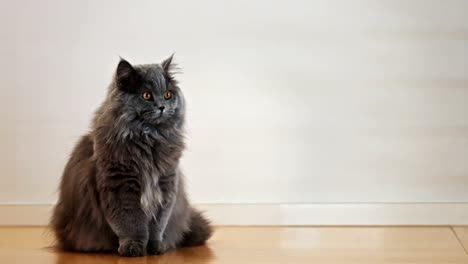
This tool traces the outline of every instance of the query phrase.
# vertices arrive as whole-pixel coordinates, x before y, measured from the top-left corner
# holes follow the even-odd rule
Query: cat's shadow
[[[196,264],[207,264],[212,262],[215,258],[213,251],[207,246],[197,246],[199,247],[183,248],[174,250],[158,256],[148,256],[132,258],[133,257],[122,257],[116,254],[81,253],[56,251],[56,264],[89,264],[93,263],[106,264],[148,264],[152,263],[161,264],[187,263]]]

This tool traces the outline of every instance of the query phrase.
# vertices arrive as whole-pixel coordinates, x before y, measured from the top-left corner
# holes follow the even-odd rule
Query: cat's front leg
[[[164,239],[165,231],[171,216],[176,201],[177,191],[178,178],[176,174],[172,174],[161,178],[159,182],[161,190],[163,194],[163,200],[154,218],[150,222],[149,231],[148,254],[161,254],[175,247],[175,245],[171,245]]]
[[[149,228],[150,232],[149,233],[148,249],[147,247],[148,254],[155,254],[157,255],[162,254],[171,249],[175,247],[175,245],[169,245],[164,239],[164,234],[170,217],[174,206],[176,197],[174,196],[165,206],[160,208],[156,217],[151,220]]]
[[[140,188],[136,177],[131,177],[127,175],[115,175],[107,178],[100,194],[101,202],[107,221],[112,229],[118,237],[119,241],[119,246],[118,251],[121,256],[142,256],[146,254],[146,248],[148,240],[148,224],[149,218],[142,210],[140,202]]]

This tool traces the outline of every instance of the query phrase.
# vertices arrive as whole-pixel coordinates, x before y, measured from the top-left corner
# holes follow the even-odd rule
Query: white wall
[[[102,100],[120,55],[135,63],[157,62],[174,52],[184,74],[180,76],[189,105],[188,132],[188,147],[183,163],[193,200],[199,203],[419,203],[468,202],[468,1],[218,1],[21,1],[0,1],[0,74],[1,78],[0,203],[52,203],[56,198],[55,190],[68,154],[78,137],[86,131],[93,112]]]

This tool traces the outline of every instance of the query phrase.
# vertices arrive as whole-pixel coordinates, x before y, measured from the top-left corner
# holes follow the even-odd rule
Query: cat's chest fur
[[[151,164],[142,176],[141,179],[142,183],[141,185],[142,189],[140,202],[143,210],[148,216],[155,217],[158,208],[164,206],[164,201],[168,195],[170,195],[162,183],[163,182],[174,180],[178,176],[176,172],[181,154],[182,148],[179,148],[175,145],[165,142],[157,141],[147,147],[149,147],[147,153],[150,154],[142,157],[146,159],[145,163]]]
[[[140,201],[142,209],[147,216],[155,217],[155,213],[158,206],[162,206],[163,198],[164,194],[162,193],[158,183],[160,175],[153,172],[143,174],[142,181],[142,189]]]

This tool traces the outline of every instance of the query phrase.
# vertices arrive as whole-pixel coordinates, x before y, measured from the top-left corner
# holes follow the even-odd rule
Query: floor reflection
[[[64,252],[55,252],[56,256],[56,264],[88,264],[92,263],[113,264],[145,264],[149,263],[154,264],[190,263],[193,264],[210,264],[215,257],[211,249],[207,246],[202,246],[196,247],[178,249],[159,256],[147,256],[134,258],[122,257],[116,254],[104,254]]]

